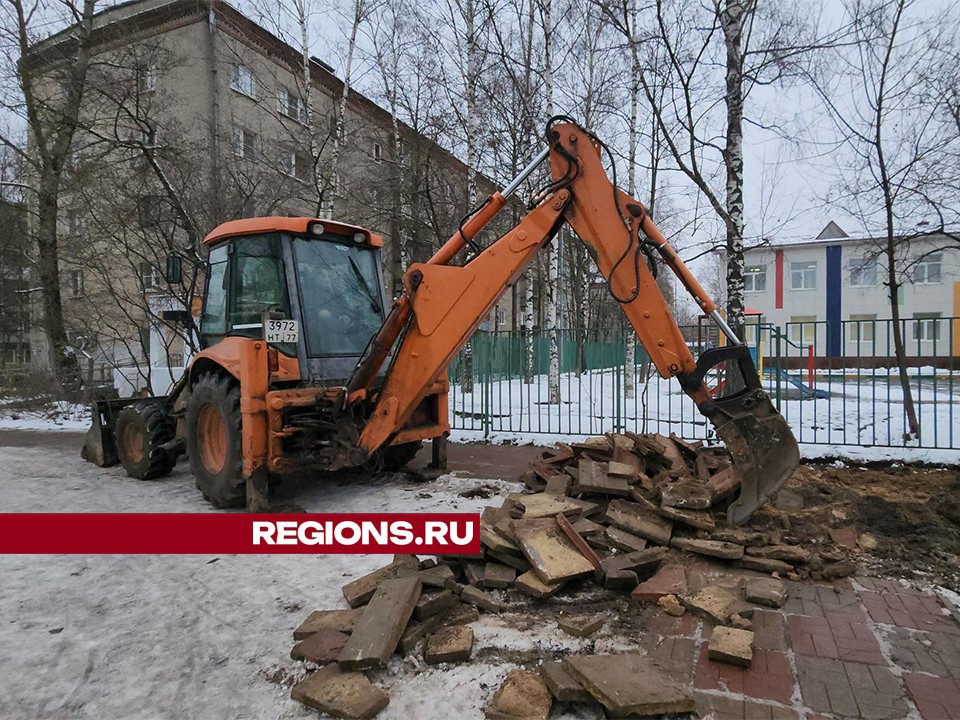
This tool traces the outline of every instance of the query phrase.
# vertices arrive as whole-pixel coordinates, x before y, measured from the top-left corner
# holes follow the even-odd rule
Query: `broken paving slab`
[[[503,608],[502,604],[489,594],[471,585],[464,588],[460,596],[460,600],[465,603],[475,606],[481,610],[493,613],[500,613]]]
[[[759,558],[748,555],[744,555],[739,561],[739,566],[743,568],[766,573],[777,573],[785,575],[794,571],[794,566],[781,560],[769,558]]]
[[[605,709],[610,717],[627,717],[633,715],[653,715],[694,712],[694,702],[691,689],[655,667],[647,657],[634,654],[617,655],[580,655],[568,656],[563,659],[563,669],[585,688]]]
[[[342,672],[336,664],[331,664],[318,671],[309,675],[291,688],[291,698],[296,701],[336,718],[347,720],[368,720],[374,717],[389,704],[389,695],[383,690],[373,685],[361,672]]]
[[[657,512],[638,503],[618,499],[610,502],[606,514],[606,521],[621,529],[660,545],[669,545],[673,525],[671,521],[661,517]]]
[[[720,527],[709,532],[710,539],[739,544],[745,547],[760,546],[769,544],[768,534],[763,532],[747,530],[743,528],[731,527]]]
[[[561,702],[589,703],[593,701],[593,697],[575,680],[563,669],[562,662],[557,661],[543,663],[540,667],[540,673],[541,677],[555,699]]]
[[[692,510],[705,510],[710,508],[713,503],[713,492],[707,485],[692,479],[685,479],[665,485],[661,492],[661,505]]]
[[[601,629],[607,618],[603,615],[594,615],[590,616],[578,615],[563,615],[558,621],[558,627],[568,634],[577,637],[584,638],[589,637]]]
[[[686,570],[683,566],[676,564],[668,564],[660,567],[653,576],[636,587],[633,591],[631,596],[637,601],[658,602],[662,597],[670,595],[676,596],[687,594]]]
[[[348,634],[329,629],[323,629],[296,643],[291,650],[290,655],[292,659],[306,661],[324,665],[336,661],[339,655],[349,638]]]
[[[470,659],[474,642],[474,634],[473,629],[467,626],[455,626],[438,629],[428,640],[424,654],[424,661],[428,664],[435,664],[466,661]]]
[[[413,611],[413,618],[417,620],[422,620],[432,616],[452,606],[457,603],[457,599],[449,589],[434,589],[422,591]]]
[[[597,508],[597,504],[567,497],[561,497],[544,493],[525,494],[516,493],[507,496],[514,503],[517,509],[513,513],[520,512],[520,516],[524,519],[533,519],[545,517],[553,517],[560,513],[575,517],[592,514]]]
[[[714,586],[705,587],[693,595],[684,595],[679,598],[682,604],[690,611],[716,624],[724,624],[731,614],[742,604],[738,597],[722,587]]]
[[[645,577],[653,573],[668,552],[667,548],[661,547],[656,547],[636,552],[613,556],[605,559],[596,573],[596,577],[602,580],[605,588],[631,590],[638,585],[639,577]]]
[[[630,488],[626,478],[609,474],[606,463],[602,463],[587,459],[580,459],[578,467],[579,473],[577,483],[573,491],[579,494],[593,494],[612,495],[626,497],[630,495]]]
[[[595,569],[599,567],[601,562],[600,558],[583,537],[579,535],[563,514],[557,514],[556,519],[557,523],[560,528],[577,549],[588,559]]]
[[[516,569],[499,563],[492,562],[488,562],[485,567],[483,578],[483,585],[488,588],[497,589],[506,589],[512,586],[516,579],[517,573]]]
[[[810,551],[798,546],[779,544],[777,545],[771,545],[750,547],[746,549],[746,554],[755,557],[767,559],[774,559],[792,563],[809,563],[813,555]]]
[[[479,613],[476,607],[459,603],[450,608],[422,621],[411,621],[405,630],[398,645],[398,650],[405,655],[412,652],[421,641],[429,636],[439,628],[448,626],[465,625],[479,620]]]
[[[382,581],[356,624],[348,642],[341,652],[338,661],[343,670],[359,670],[382,667],[397,648],[399,642],[410,619],[421,592],[421,583],[417,577],[405,577]]]
[[[516,669],[509,673],[489,704],[484,711],[485,720],[549,720],[553,699],[550,691],[539,675],[525,670]]]
[[[544,583],[553,584],[592,573],[594,569],[593,565],[577,548],[558,524],[555,518],[525,519],[513,521],[511,526],[524,555],[530,563],[533,569]]]
[[[749,630],[723,626],[716,626],[713,631],[708,646],[708,658],[713,661],[717,661],[744,667],[750,667],[752,663],[752,648],[754,633]]]
[[[342,592],[349,606],[355,608],[366,604],[373,596],[381,582],[402,576],[415,574],[420,571],[419,563],[415,556],[400,556],[399,558],[387,565],[357,579],[343,586]]]
[[[661,506],[657,511],[663,516],[675,522],[679,522],[690,527],[710,531],[716,527],[716,523],[712,515],[702,511],[689,510],[668,506]]]
[[[425,588],[435,588],[440,589],[444,588],[447,579],[455,579],[455,574],[453,570],[450,566],[443,564],[439,564],[430,568],[422,570],[416,574]]]
[[[566,474],[552,476],[547,482],[544,492],[548,494],[559,496],[567,496],[570,492],[572,484],[572,478]]]
[[[610,546],[625,552],[635,552],[644,550],[647,546],[647,540],[614,526],[608,527],[604,530],[604,535]]]
[[[362,608],[344,610],[315,610],[294,630],[293,636],[295,640],[302,640],[321,630],[332,630],[345,633],[350,633],[363,612]]]
[[[544,583],[535,572],[531,570],[524,573],[518,577],[513,588],[529,596],[539,599],[545,599],[551,597],[565,585],[565,582],[549,583]]]
[[[783,606],[787,598],[787,590],[785,582],[772,578],[750,578],[745,585],[745,599],[750,602],[774,608],[779,608]]]
[[[674,537],[671,541],[671,547],[682,550],[706,556],[729,560],[736,560],[742,558],[745,549],[740,545],[721,541]]]

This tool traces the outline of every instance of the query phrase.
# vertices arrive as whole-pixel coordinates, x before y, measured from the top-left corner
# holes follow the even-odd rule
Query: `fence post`
[[[815,362],[814,357],[814,345],[810,344],[808,347],[808,384],[812,389],[815,388],[814,369]]]

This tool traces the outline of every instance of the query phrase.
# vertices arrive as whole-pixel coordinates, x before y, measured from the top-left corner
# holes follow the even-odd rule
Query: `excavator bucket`
[[[702,379],[708,370],[722,362],[726,363],[728,376],[739,377],[744,389],[700,405],[700,410],[714,425],[716,433],[730,452],[741,481],[739,497],[727,507],[728,521],[734,525],[741,525],[780,488],[798,466],[800,458],[798,444],[788,424],[775,408],[760,384],[754,364],[745,345],[708,350],[698,360],[696,374],[683,380]]]

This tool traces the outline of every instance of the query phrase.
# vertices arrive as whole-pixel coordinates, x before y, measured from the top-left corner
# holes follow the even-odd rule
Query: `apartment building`
[[[330,66],[313,57],[305,65],[303,53],[221,0],[136,0],[106,9],[95,17],[94,54],[61,204],[61,259],[65,311],[71,338],[94,366],[94,382],[107,383],[118,370],[126,384],[142,390],[156,374],[166,379],[189,355],[182,336],[162,320],[169,307],[193,308],[202,285],[204,252],[200,239],[217,224],[230,219],[264,215],[321,216],[365,226],[384,236],[384,274],[389,291],[395,288],[407,263],[427,258],[464,213],[467,203],[467,168],[456,157],[352,87],[341,119],[338,112],[345,88]],[[55,89],[60,58],[72,53],[69,28],[33,46],[27,64]],[[159,272],[171,251],[187,258],[187,281],[172,289]],[[36,363],[47,363],[46,343],[37,321],[30,341]],[[514,315],[508,296],[499,314],[509,319]],[[492,192],[492,183],[481,176],[480,194]]]
[[[803,347],[812,345],[818,357],[893,356],[893,343],[889,320],[891,316],[887,281],[886,256],[882,254],[883,242],[875,238],[851,236],[832,220],[814,239],[783,242],[771,241],[745,251],[745,304],[752,315],[751,322],[771,323],[784,329],[790,342]],[[940,234],[920,233],[897,241],[897,253],[900,311],[907,355],[917,358],[960,356],[960,245]],[[748,340],[755,338],[755,331],[750,329]]]

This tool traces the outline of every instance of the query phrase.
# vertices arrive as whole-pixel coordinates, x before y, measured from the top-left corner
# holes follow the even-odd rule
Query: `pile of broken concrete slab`
[[[342,592],[350,610],[316,610],[295,630],[292,657],[321,668],[293,687],[292,698],[338,718],[372,718],[389,703],[388,694],[367,680],[362,671],[383,667],[394,653],[420,653],[427,664],[462,662],[471,658],[474,638],[469,624],[479,619],[479,612],[498,613],[520,593],[541,600],[594,583],[613,591],[629,591],[635,601],[655,603],[672,616],[691,611],[715,626],[707,648],[709,659],[749,667],[752,657],[751,616],[756,605],[779,607],[787,600],[783,575],[798,579],[815,564],[817,575],[837,577],[854,571],[848,560],[830,555],[827,562],[814,550],[782,542],[777,532],[724,527],[722,501],[737,489],[736,474],[724,452],[658,435],[611,435],[546,451],[525,479],[529,492],[509,494],[501,506],[484,509],[480,525],[481,554],[423,559],[398,555],[392,563],[345,585]],[[552,702],[598,702],[610,716],[651,715],[693,711],[692,692],[638,654],[570,655],[557,662],[543,662],[535,672],[519,669],[510,673],[484,712],[489,720],[548,717]],[[688,594],[685,564],[698,555],[731,563],[758,572],[739,589],[710,585]],[[606,616],[566,614],[558,623],[560,630],[578,637],[589,637],[602,627]]]

